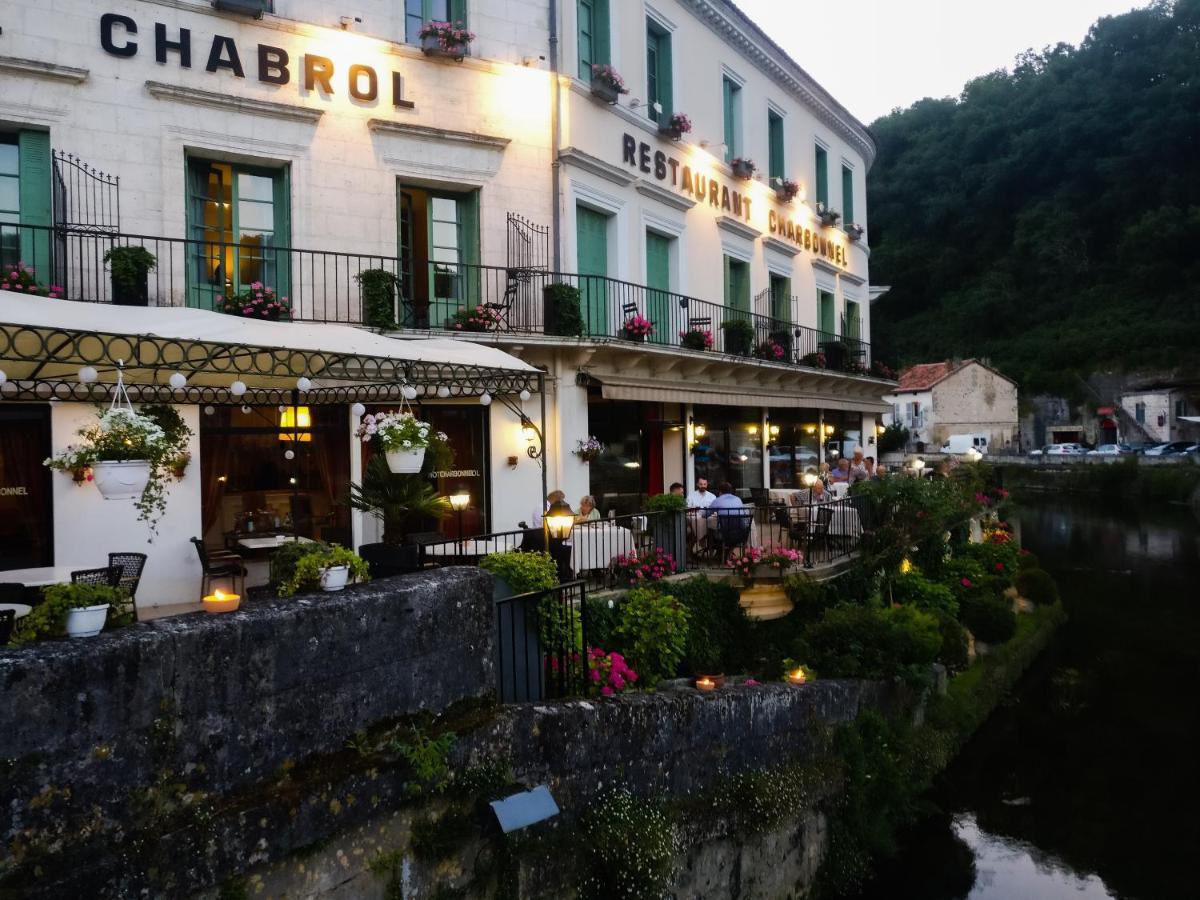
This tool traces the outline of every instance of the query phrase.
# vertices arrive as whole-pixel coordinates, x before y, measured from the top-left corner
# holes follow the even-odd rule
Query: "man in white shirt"
[[[708,491],[708,480],[702,477],[697,479],[696,484],[696,489],[689,493],[686,499],[686,502],[689,509],[707,509],[712,503],[716,499],[715,495]]]

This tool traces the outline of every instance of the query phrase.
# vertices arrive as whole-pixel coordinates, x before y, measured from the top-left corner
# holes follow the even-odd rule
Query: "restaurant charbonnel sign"
[[[285,48],[259,43],[245,64],[234,38],[214,33],[209,43],[206,57],[202,47],[196,63],[204,58],[204,70],[209,73],[225,71],[239,78],[245,78],[247,64],[260,83],[278,86],[288,85],[293,80],[293,67],[301,89],[328,98],[343,90],[355,101],[370,103],[380,99],[379,75],[373,67],[358,63],[349,64],[344,73],[337,71],[333,59],[307,51],[295,62]],[[130,58],[139,53],[139,29],[136,21],[128,16],[106,12],[100,19],[100,44],[106,52],[117,57]],[[166,65],[171,57],[182,68],[193,68],[191,29],[180,27],[169,32],[166,24],[155,22],[153,42],[155,62]],[[415,103],[404,98],[404,82],[400,72],[390,72],[391,101],[394,108],[414,109]]]
[[[647,175],[651,175],[658,181],[667,183],[678,192],[751,225],[752,198],[736,188],[731,188],[661,150],[653,150],[650,144],[638,141],[627,132],[622,139],[622,158],[624,163]],[[819,228],[815,230],[789,216],[770,208],[767,218],[769,233],[782,240],[786,240],[835,264],[845,267],[848,263],[845,245],[823,236]]]

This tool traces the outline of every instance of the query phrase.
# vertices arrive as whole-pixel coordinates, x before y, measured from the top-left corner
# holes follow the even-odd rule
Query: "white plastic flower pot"
[[[92,465],[93,482],[103,497],[108,500],[121,500],[136,499],[141,496],[150,478],[150,462],[143,460],[133,461],[100,461]]]
[[[391,472],[397,474],[414,474],[419,473],[423,464],[426,448],[420,448],[411,450],[388,450],[385,454],[387,463]]]
[[[334,566],[321,570],[321,584],[322,590],[329,592],[339,591],[345,588],[349,579],[349,568],[346,566]]]
[[[101,632],[105,624],[110,604],[99,605],[81,608],[73,608],[68,611],[66,623],[66,634],[71,638],[94,637]]]

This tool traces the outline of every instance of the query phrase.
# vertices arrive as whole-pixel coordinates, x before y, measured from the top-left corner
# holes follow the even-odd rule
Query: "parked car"
[[[1132,455],[1135,451],[1130,447],[1126,445],[1114,444],[1100,444],[1095,449],[1088,451],[1088,456],[1117,456]]]
[[[1144,456],[1151,457],[1176,456],[1185,453],[1192,442],[1184,441],[1175,441],[1158,445],[1148,449],[1144,452]]]
[[[1052,444],[1044,448],[1044,456],[1078,456],[1085,455],[1087,451],[1080,443],[1062,443],[1060,444]]]
[[[1049,445],[1045,445],[1041,447],[1033,449],[1029,451],[1028,456],[1033,457],[1040,457],[1044,456]]]

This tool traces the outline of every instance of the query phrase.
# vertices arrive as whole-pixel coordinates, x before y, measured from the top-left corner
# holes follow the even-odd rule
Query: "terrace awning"
[[[287,403],[301,376],[314,382],[304,399],[306,403],[399,400],[403,385],[415,386],[420,396],[451,397],[512,394],[540,389],[541,371],[496,348],[446,339],[395,339],[347,325],[259,321],[191,308],[167,307],[128,307],[31,297],[0,290],[0,367],[9,379],[0,396],[18,399],[97,399],[105,397],[115,382],[119,360],[133,398],[196,402]],[[95,383],[81,384],[78,371],[85,366],[97,369]],[[172,389],[168,380],[177,371],[188,379],[184,389]],[[247,386],[245,394],[235,398],[228,390],[235,380]]]
[[[870,412],[885,412],[892,408],[875,398],[839,396],[828,394],[743,385],[725,385],[694,383],[680,383],[666,380],[644,381],[640,379],[602,377],[598,379],[601,385],[601,394],[605,399],[748,407],[796,408],[821,408],[835,410]]]

